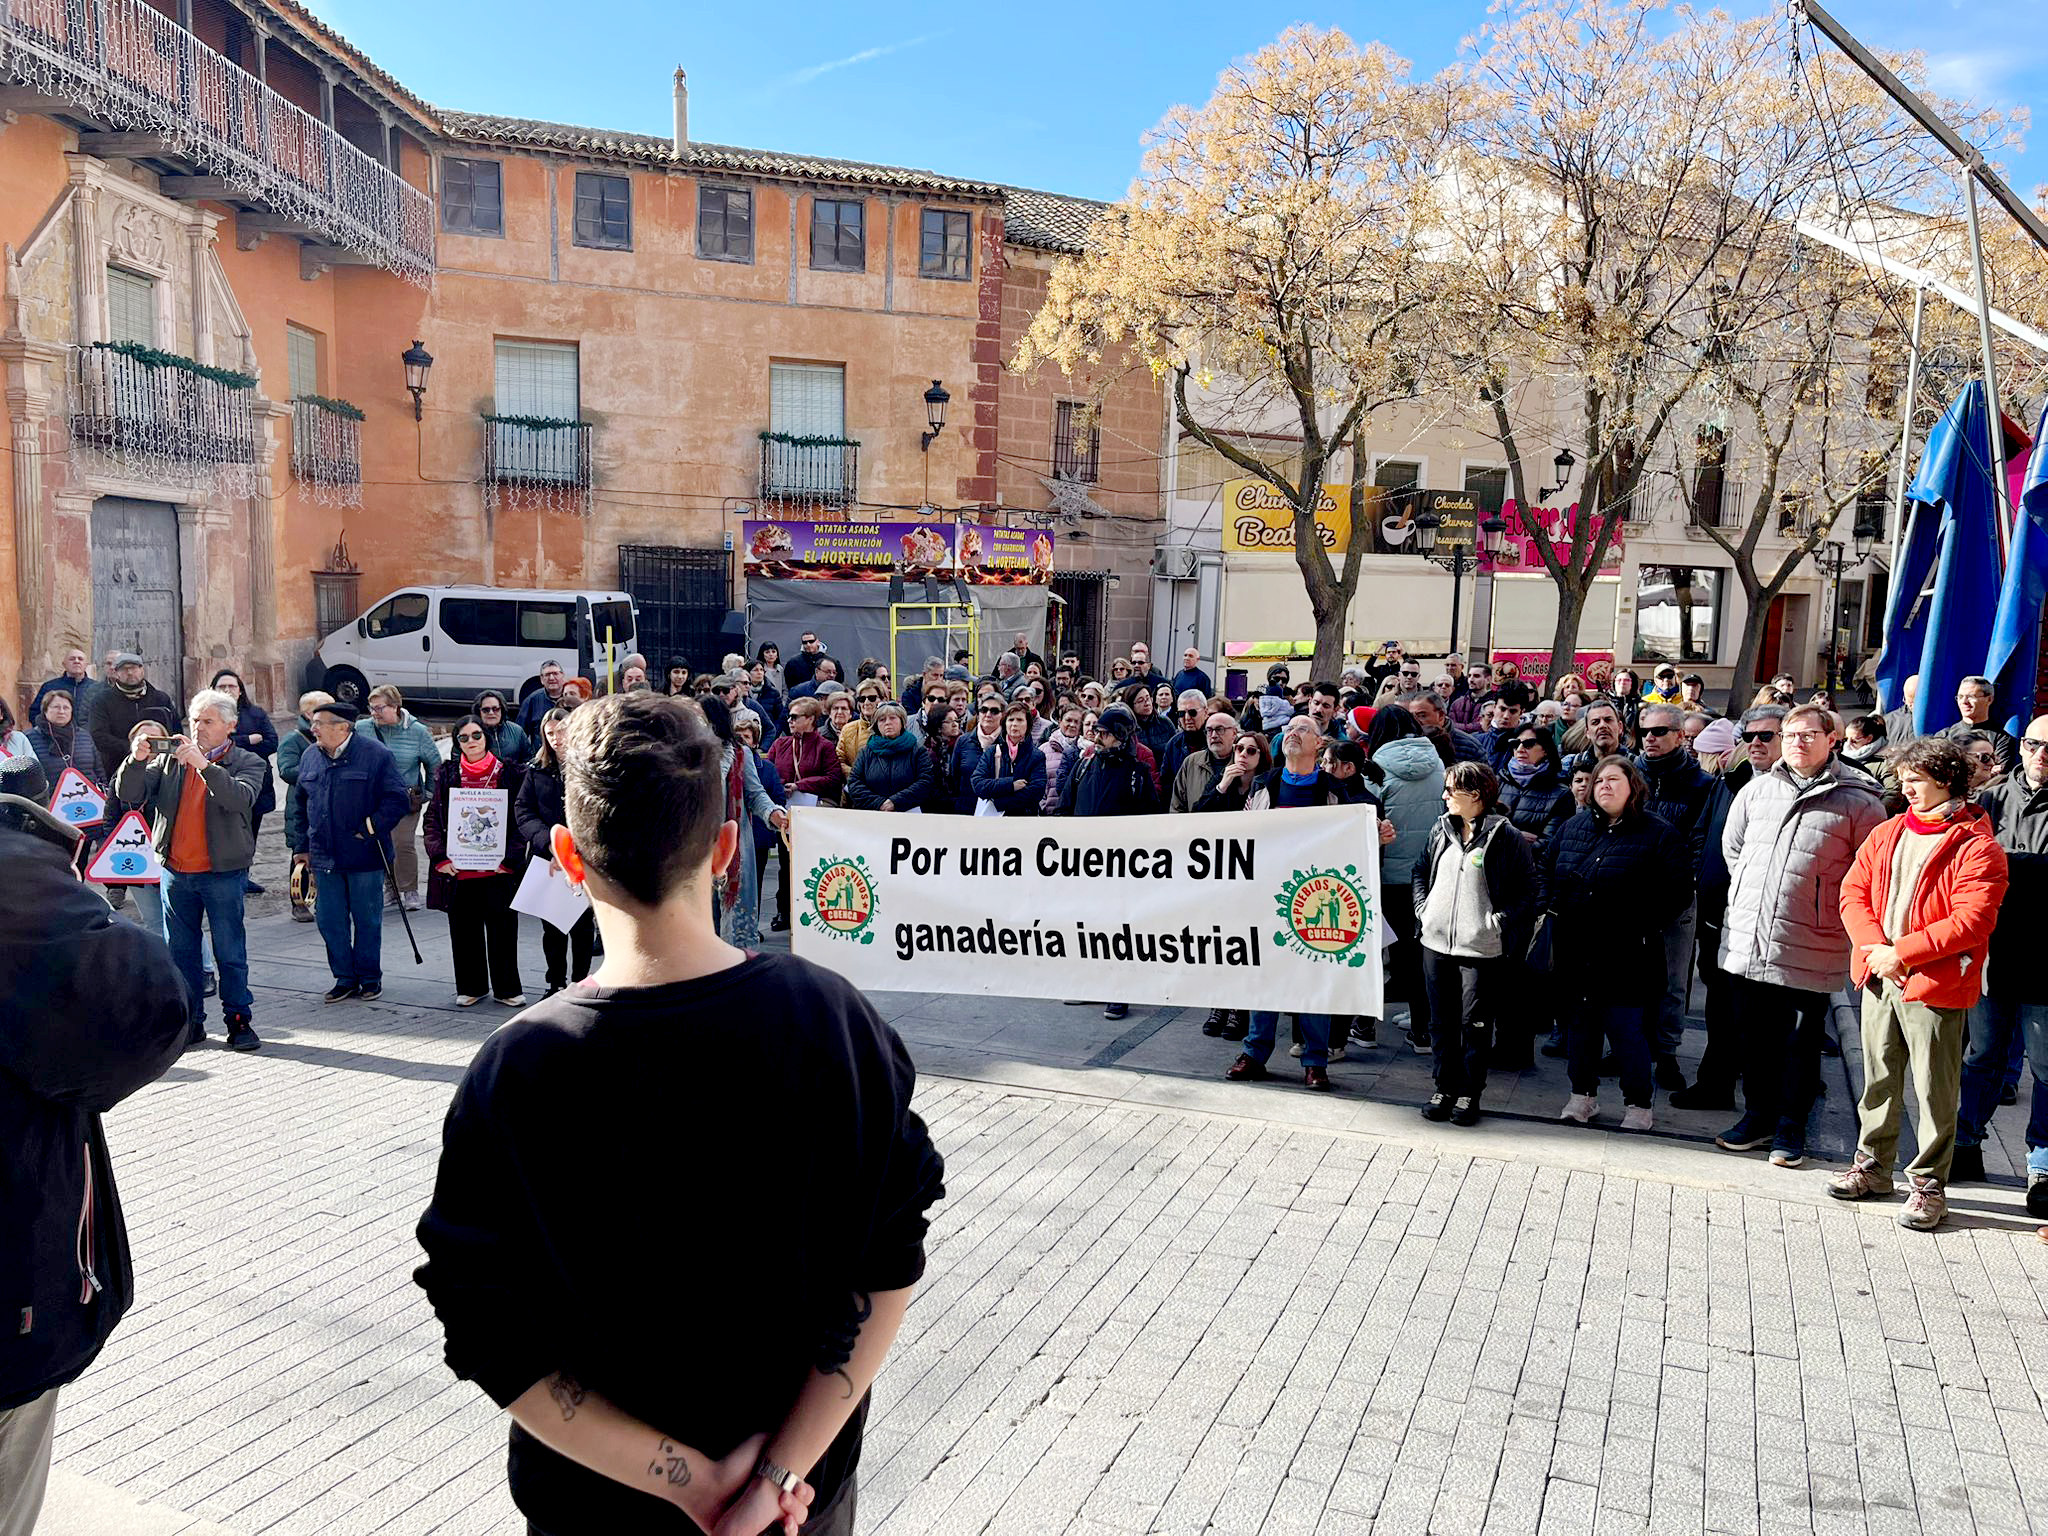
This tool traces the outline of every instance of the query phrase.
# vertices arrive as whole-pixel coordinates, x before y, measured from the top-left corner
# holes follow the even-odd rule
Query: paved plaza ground
[[[1056,1003],[883,994],[875,998],[920,1062],[919,1104],[949,1165],[924,1283],[881,1381],[859,1482],[864,1533],[1163,1533],[2016,1532],[2048,1528],[2048,1255],[2019,1199],[2021,1114],[2000,1112],[1991,1185],[1958,1189],[1951,1226],[1932,1238],[1896,1227],[1897,1203],[1843,1208],[1822,1187],[1852,1140],[1849,1061],[1832,1061],[1808,1167],[1788,1172],[1710,1146],[1728,1116],[1666,1113],[1651,1137],[1557,1126],[1565,1089],[1558,1062],[1495,1084],[1476,1131],[1422,1122],[1427,1076],[1399,1030],[1332,1069],[1337,1094],[1219,1080],[1235,1048],[1200,1035],[1195,1011],[1136,1008],[1124,1022]],[[410,1276],[451,1086],[504,1009],[455,1010],[444,920],[416,914],[427,964],[416,969],[388,913],[385,999],[328,1008],[318,935],[264,906],[251,930],[260,1054],[233,1056],[213,1041],[108,1118],[136,1259],[138,1304],[93,1370],[60,1397],[54,1485],[41,1536],[522,1533],[503,1486],[504,1416],[442,1366],[439,1331]],[[538,995],[540,948],[529,920],[525,979]]]

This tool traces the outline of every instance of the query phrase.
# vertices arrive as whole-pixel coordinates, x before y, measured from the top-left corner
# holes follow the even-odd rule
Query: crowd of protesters
[[[2048,719],[2016,738],[1993,725],[1991,683],[1965,679],[1951,727],[1916,738],[1910,710],[1844,713],[1780,675],[1731,717],[1708,705],[1699,675],[1596,666],[1539,690],[1510,663],[1424,663],[1394,648],[1329,680],[1298,680],[1276,663],[1250,698],[1227,698],[1189,649],[1168,678],[1141,642],[1093,675],[1074,654],[1042,658],[1024,634],[980,668],[965,651],[932,656],[900,685],[877,658],[842,663],[807,630],[787,659],[772,641],[703,673],[630,655],[608,686],[695,698],[719,743],[729,814],[748,834],[713,894],[720,933],[742,947],[789,925],[788,809],[829,804],[892,814],[1022,817],[1183,814],[1367,802],[1379,811],[1389,1014],[1435,1069],[1429,1119],[1476,1124],[1490,1073],[1526,1070],[1538,1050],[1565,1059],[1570,1091],[1559,1118],[1594,1124],[1604,1083],[1618,1087],[1622,1128],[1651,1130],[1657,1102],[1733,1116],[1718,1145],[1801,1166],[1835,996],[1861,992],[1866,1076],[1857,1162],[1832,1191],[1847,1198],[1889,1189],[1900,1110],[1910,1090],[1920,1131],[1904,1222],[1938,1225],[1950,1181],[1981,1179],[1988,1121],[2030,1071],[2029,1209],[2048,1217],[2048,967],[2019,937],[2048,902]],[[561,818],[560,739],[577,704],[606,689],[549,662],[523,702],[487,689],[454,727],[449,755],[390,686],[371,691],[367,716],[308,692],[283,740],[231,670],[181,711],[128,654],[106,656],[100,683],[77,651],[38,693],[24,729],[0,720],[0,752],[30,752],[53,781],[68,767],[150,814],[168,876],[151,908],[197,998],[221,991],[232,1042],[252,1049],[239,904],[256,831],[282,780],[295,917],[321,922],[339,998],[377,996],[380,908],[421,905],[415,829],[427,844],[425,905],[449,913],[460,1003],[523,1004],[511,894]],[[517,828],[500,869],[456,871],[446,855],[448,791],[482,785],[506,790]],[[1328,1089],[1330,1064],[1380,1043],[1380,1019],[1295,1015],[1290,1048],[1310,1089]],[[1278,1012],[1211,1009],[1201,1029],[1240,1048],[1227,1077],[1262,1080],[1278,1041]],[[588,918],[566,934],[543,924],[549,994],[588,974],[595,938]],[[214,772],[234,785],[232,814],[209,800],[200,845],[192,784]],[[1705,1014],[1706,1049],[1689,1083],[1678,1050],[1693,1003]]]

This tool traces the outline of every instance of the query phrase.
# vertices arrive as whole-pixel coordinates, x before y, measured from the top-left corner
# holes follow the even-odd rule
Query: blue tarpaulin
[[[2013,736],[2023,734],[2033,714],[2043,597],[2048,597],[2048,408],[2044,408],[2023,486],[2020,509],[1983,673],[1996,685],[1996,718]]]

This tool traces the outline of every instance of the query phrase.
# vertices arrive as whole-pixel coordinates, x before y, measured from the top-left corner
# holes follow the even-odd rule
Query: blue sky
[[[1138,165],[1142,137],[1171,104],[1206,100],[1222,67],[1300,20],[1341,27],[1358,39],[1380,38],[1427,72],[1443,67],[1486,19],[1485,0],[1443,0],[1427,4],[1109,3],[1044,0],[977,11],[919,0],[889,6],[676,4],[669,0],[582,0],[571,6],[527,0],[309,0],[314,10],[420,95],[441,106],[664,134],[670,131],[670,70],[680,62],[690,74],[692,136],[701,140],[879,161],[1105,199],[1122,195]],[[1833,0],[1830,11],[1869,45],[1926,51],[1941,88],[2007,106],[2048,101],[2048,45],[2035,0]],[[2048,122],[2007,171],[2025,194],[2048,180]],[[1758,0],[1732,0],[1729,9],[1756,12]]]

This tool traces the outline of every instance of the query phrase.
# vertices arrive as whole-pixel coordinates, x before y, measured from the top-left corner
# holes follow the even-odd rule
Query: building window
[[[843,365],[795,364],[772,364],[771,369],[771,431],[795,438],[839,439],[845,438],[845,371]]]
[[[1506,499],[1508,482],[1508,469],[1503,466],[1466,466],[1463,472],[1463,490],[1474,497],[1478,504],[1478,511],[1481,518],[1500,512]]]
[[[495,415],[506,417],[526,417],[575,422],[580,413],[578,349],[575,344],[500,341],[496,344]]]
[[[314,333],[289,323],[286,328],[289,391],[292,398],[320,394],[318,364],[318,340]]]
[[[1056,402],[1053,448],[1053,479],[1090,484],[1098,483],[1100,459],[1099,410],[1085,402],[1064,400]]]
[[[700,258],[751,263],[753,259],[752,194],[748,190],[700,186],[698,190],[697,253]]]
[[[865,271],[864,234],[864,203],[858,200],[841,200],[814,198],[812,208],[810,265],[814,270]]]
[[[501,238],[503,234],[501,167],[498,161],[451,158],[442,159],[441,209],[443,231]]]
[[[967,281],[971,276],[970,216],[964,212],[925,208],[921,214],[920,275],[929,278]]]
[[[1671,662],[1675,664],[1711,665],[1716,661],[1724,571],[1708,568],[1645,565],[1639,568],[1636,627],[1632,658],[1639,663]]]
[[[156,346],[156,284],[152,278],[110,266],[107,270],[108,316],[108,341],[152,347]]]
[[[1419,487],[1423,469],[1422,462],[1414,460],[1389,458],[1379,460],[1373,471],[1373,485],[1388,490],[1407,490]]]
[[[631,250],[631,185],[629,177],[590,172],[577,172],[575,180],[574,244],[581,246],[619,250]]]

